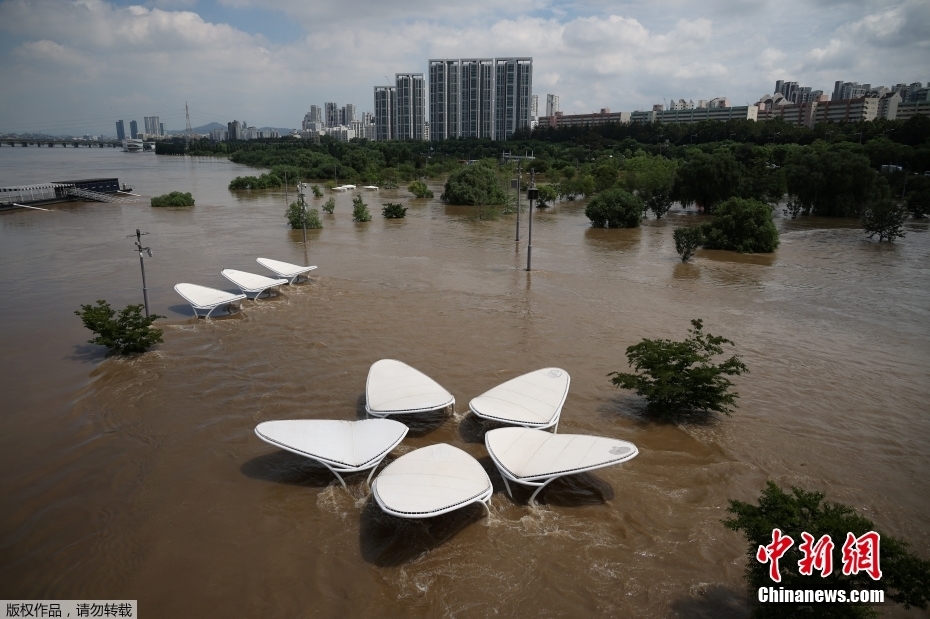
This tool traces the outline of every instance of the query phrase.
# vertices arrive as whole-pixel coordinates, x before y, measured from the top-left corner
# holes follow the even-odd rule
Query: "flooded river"
[[[579,201],[539,212],[534,222],[533,273],[525,273],[525,241],[514,245],[514,218],[478,222],[469,209],[409,198],[405,189],[362,193],[375,218],[365,225],[351,222],[351,194],[336,194],[337,207],[305,245],[286,225],[284,192],[231,193],[225,187],[234,176],[256,171],[227,162],[100,150],[0,148],[0,185],[114,175],[148,197],[174,190],[194,192],[196,208],[152,209],[147,204],[71,203],[40,211],[0,212],[0,381],[3,403],[0,418],[0,593],[7,599],[138,599],[142,617],[742,617],[749,613],[742,577],[747,543],[721,525],[728,499],[755,501],[766,480],[826,492],[829,499],[850,504],[930,559],[930,385],[930,239],[927,224],[909,223],[907,237],[892,245],[866,241],[855,221],[778,219],[782,244],[772,256],[700,251],[692,264],[680,264],[671,238],[674,226],[698,216],[678,211],[635,230],[591,230]],[[380,358],[398,358],[424,371],[453,393],[458,403],[454,416],[415,428],[393,454],[443,441],[462,448],[488,467],[495,486],[490,519],[479,505],[426,523],[385,517],[368,496],[364,475],[351,477],[348,493],[324,470],[257,440],[252,428],[261,421],[290,418],[355,419],[362,415],[367,368]],[[559,432],[600,434],[634,442],[641,454],[629,463],[553,483],[535,508],[509,498],[485,451],[480,427],[467,412],[467,401],[502,381],[546,365],[563,367],[573,378]],[[703,318],[706,330],[732,339],[751,373],[736,378],[740,406],[732,417],[668,425],[645,420],[642,400],[609,384],[608,372],[626,369],[624,349],[644,337],[684,338],[692,318]],[[142,301],[138,256],[129,237],[138,227],[155,254],[145,262],[152,310],[162,315],[165,343],[143,357],[107,359],[72,312],[101,298],[118,307]],[[320,265],[312,284],[287,288],[279,299],[244,304],[240,316],[199,321],[171,287],[181,281],[228,289],[223,267],[263,273],[258,257]],[[400,200],[409,208],[404,220],[382,220],[380,203]],[[885,606],[886,616],[926,616]]]

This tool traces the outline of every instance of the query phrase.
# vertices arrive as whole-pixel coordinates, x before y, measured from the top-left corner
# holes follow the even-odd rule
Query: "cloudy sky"
[[[472,0],[465,2],[397,0],[151,0],[139,4],[119,0],[0,0],[0,130],[113,135],[115,119],[139,120],[146,115],[159,115],[168,129],[184,128],[184,101],[190,104],[192,125],[241,119],[257,126],[297,127],[310,105],[330,101],[356,103],[360,112],[372,110],[372,88],[399,72],[425,72],[429,57],[533,56],[535,94],[558,93],[564,113],[585,113],[607,106],[616,112],[643,109],[666,98],[705,99],[726,95],[735,105],[753,101],[773,89],[775,79],[790,79],[831,93],[834,80],[890,85],[899,82],[930,81],[930,0],[657,0],[552,2],[548,0]]]

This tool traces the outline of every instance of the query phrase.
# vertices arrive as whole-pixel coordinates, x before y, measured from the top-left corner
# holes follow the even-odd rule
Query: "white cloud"
[[[397,72],[425,71],[428,57],[533,56],[535,93],[559,93],[565,112],[586,112],[604,107],[619,110],[642,109],[665,97],[706,99],[725,94],[735,101],[754,100],[782,77],[828,91],[836,79],[881,83],[927,79],[926,51],[930,51],[930,2],[912,0],[887,5],[814,3],[786,0],[776,5],[724,0],[697,5],[679,0],[635,1],[621,6],[593,1],[555,6],[543,0],[424,3],[351,0],[339,3],[312,3],[294,0],[221,0],[234,24],[238,8],[279,10],[302,25],[304,36],[284,42],[273,32],[252,34],[227,23],[211,23],[198,14],[193,0],[152,0],[145,6],[119,7],[103,0],[0,0],[0,28],[14,43],[0,60],[0,78],[6,86],[0,93],[1,131],[48,125],[50,130],[112,133],[112,121],[92,120],[109,115],[128,118],[163,112],[169,128],[183,127],[183,101],[189,100],[195,124],[244,118],[259,125],[296,126],[310,104],[355,102],[362,111],[371,109],[372,88]],[[64,98],[57,85],[70,85]]]

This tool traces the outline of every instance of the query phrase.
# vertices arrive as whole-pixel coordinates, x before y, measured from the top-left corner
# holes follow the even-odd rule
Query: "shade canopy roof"
[[[277,275],[288,279],[292,279],[317,268],[317,266],[302,266],[266,258],[257,258],[258,263],[272,271]]]
[[[201,308],[212,308],[226,303],[230,303],[247,298],[242,294],[235,294],[216,289],[189,283],[178,283],[174,288],[177,293],[194,306]]]
[[[636,446],[626,441],[598,436],[566,434],[559,435],[531,428],[510,427],[491,430],[484,435],[486,448],[500,470],[516,481],[535,481],[598,469],[630,460],[638,454]]]
[[[373,482],[372,491],[377,503],[388,513],[405,518],[423,518],[443,514],[489,498],[493,490],[489,477],[478,461],[462,450],[444,443],[439,443],[407,453],[388,465]]]
[[[288,279],[275,279],[256,274],[246,272],[232,269],[225,269],[221,273],[224,277],[240,288],[244,292],[250,293],[259,292],[271,287],[281,285],[288,283]]]
[[[570,378],[568,372],[559,368],[544,368],[517,377],[495,387],[470,401],[469,407],[477,416],[506,423],[529,426],[547,427],[556,423],[569,390]]]
[[[436,410],[453,404],[455,400],[451,394],[430,377],[402,362],[391,359],[383,359],[376,362],[371,366],[366,383],[366,408],[371,414],[380,415],[412,413]]]
[[[364,469],[374,465],[403,440],[409,429],[404,424],[390,419],[367,419],[350,421],[334,420],[282,420],[263,422],[255,428],[256,435],[266,442],[292,452],[348,469]]]

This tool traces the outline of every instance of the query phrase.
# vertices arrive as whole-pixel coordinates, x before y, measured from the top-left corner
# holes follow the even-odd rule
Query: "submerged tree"
[[[666,416],[693,411],[713,412],[730,414],[738,394],[729,390],[733,383],[725,376],[739,375],[749,370],[736,354],[719,364],[712,361],[715,356],[723,354],[723,344],[733,345],[732,341],[722,337],[704,333],[702,319],[691,320],[692,327],[687,338],[681,342],[662,339],[645,339],[625,350],[629,363],[639,374],[615,372],[609,374],[614,385],[627,389],[632,389],[648,400],[647,412],[659,416]]]
[[[190,192],[184,192],[174,191],[167,194],[151,198],[151,206],[156,207],[187,207],[195,205],[195,201]]]
[[[98,300],[96,305],[81,305],[81,310],[74,313],[81,318],[84,326],[97,335],[87,343],[106,346],[110,350],[124,355],[132,353],[144,352],[154,345],[162,342],[162,330],[151,326],[160,316],[153,314],[148,317],[142,315],[143,304],[129,305],[120,311],[118,316],[105,300]]]
[[[441,197],[445,201],[451,204],[482,206],[480,205],[504,205],[507,201],[507,194],[501,186],[496,170],[482,163],[472,165],[468,165],[451,173],[445,185],[445,189]]]
[[[430,198],[435,197],[433,193],[423,181],[414,181],[408,186],[408,190],[417,198]]]
[[[880,242],[885,240],[892,242],[896,238],[905,236],[903,227],[908,215],[907,208],[891,199],[883,199],[867,206],[863,213],[862,224],[868,238],[872,238],[877,235]]]
[[[383,203],[382,214],[384,218],[392,219],[397,218],[404,218],[407,208],[402,206],[400,203]]]
[[[674,229],[673,236],[677,253],[680,255],[682,262],[687,262],[694,254],[699,247],[703,244],[704,240],[703,234],[700,226],[687,226]]]
[[[335,198],[331,197],[323,204],[322,208],[326,213],[331,214],[333,213],[336,206]]]
[[[588,203],[585,209],[585,214],[591,222],[593,227],[600,228],[631,228],[639,226],[642,218],[643,210],[642,200],[636,196],[622,189],[614,188],[605,191],[599,194]]]
[[[353,199],[353,221],[360,222],[366,222],[371,221],[372,217],[366,205],[363,201],[361,195],[356,195]]]
[[[711,213],[718,203],[737,194],[741,179],[739,162],[727,151],[721,150],[712,154],[696,153],[677,170],[676,195],[684,205],[695,204],[705,212]]]
[[[290,227],[293,229],[302,229],[306,222],[306,229],[318,229],[322,228],[322,223],[317,209],[309,209],[295,202],[291,204],[286,213]]]
[[[733,197],[718,205],[711,221],[701,224],[702,233],[704,238],[704,247],[711,249],[719,249],[735,251],[742,253],[766,253],[773,252],[779,244],[779,235],[773,220],[771,208],[764,203],[754,199],[743,199]]]

